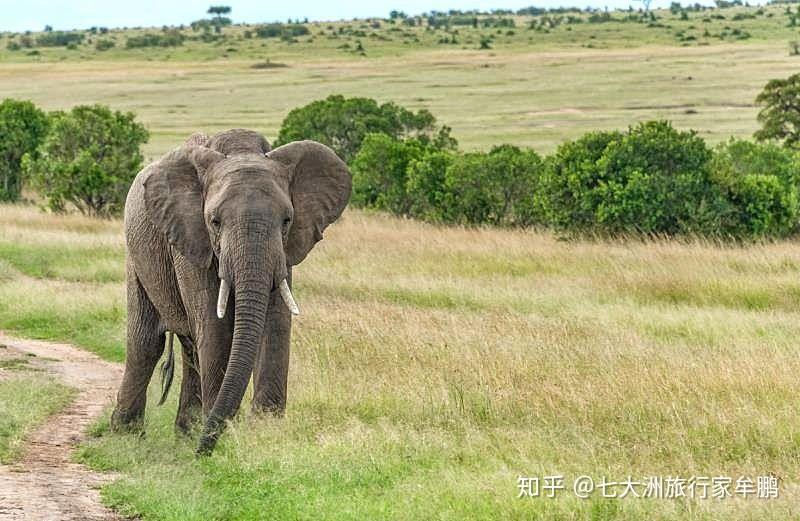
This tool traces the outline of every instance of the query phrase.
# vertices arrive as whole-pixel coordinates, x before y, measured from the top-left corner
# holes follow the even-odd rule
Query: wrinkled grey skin
[[[205,421],[197,453],[211,453],[226,421],[237,412],[252,373],[254,382],[253,409],[280,414],[285,409],[291,316],[277,289],[284,277],[291,285],[291,267],[301,262],[322,236],[323,230],[339,217],[350,197],[351,178],[345,164],[328,147],[312,141],[295,142],[273,150],[260,133],[236,128],[211,137],[195,133],[184,145],[143,169],[132,184],[125,207],[125,229],[128,252],[127,265],[128,315],[126,367],[111,425],[117,429],[140,425],[145,409],[147,386],[164,348],[166,331],[174,332],[182,342],[183,375],[176,426],[186,433],[201,414]],[[221,277],[232,287],[225,318],[217,318],[216,305]]]

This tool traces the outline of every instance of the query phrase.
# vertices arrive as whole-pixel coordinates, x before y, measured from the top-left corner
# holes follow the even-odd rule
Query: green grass
[[[29,206],[5,206],[1,209],[3,226],[0,230],[0,328],[30,338],[67,341],[91,350],[110,360],[124,361],[125,296],[119,289],[124,279],[124,246],[120,236],[121,228],[119,222],[97,221],[74,216],[56,217],[32,212]]]
[[[722,247],[701,242],[563,242],[538,232],[443,228],[349,210],[295,273],[295,295],[304,311],[294,324],[288,414],[281,420],[251,417],[247,395],[240,418],[224,436],[212,458],[194,458],[195,440],[176,436],[173,427],[179,378],[165,407],[148,407],[145,437],[109,433],[104,417],[77,457],[95,468],[119,472],[120,479],[102,489],[104,501],[125,513],[149,519],[796,519],[800,420],[796,397],[800,394],[796,279],[800,255],[791,242]],[[124,282],[106,280],[100,271],[77,277],[65,267],[105,257],[113,259],[123,244],[118,222],[40,215],[34,208],[0,206],[1,240],[13,236],[21,259],[70,229],[70,255],[48,257],[48,269],[35,277],[6,261],[0,273],[0,327],[23,335],[72,341],[115,361],[124,357]],[[581,474],[618,479],[656,475],[780,475],[781,500],[740,501],[576,499],[571,493],[552,499],[517,499],[517,476],[555,474],[571,479]],[[159,391],[157,378],[151,387],[151,405]]]
[[[70,281],[118,282],[124,280],[124,251],[118,250],[109,251],[105,248],[86,249],[82,248],[70,249],[60,245],[42,246],[22,246],[11,243],[0,243],[0,256],[16,269],[27,275],[38,278],[57,278]]]
[[[0,358],[0,463],[9,464],[19,457],[25,435],[42,422],[50,415],[58,411],[71,401],[75,393],[73,389],[54,381],[50,377],[36,372],[34,368],[28,365],[28,360],[23,358]]]

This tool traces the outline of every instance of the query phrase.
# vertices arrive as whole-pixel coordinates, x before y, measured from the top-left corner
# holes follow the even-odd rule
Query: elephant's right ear
[[[174,150],[165,156],[155,164],[143,182],[145,203],[148,215],[153,223],[165,236],[169,244],[196,266],[207,268],[210,264],[213,252],[203,214],[204,201],[203,196],[203,176],[217,162],[225,158],[224,155],[201,146],[188,145]]]

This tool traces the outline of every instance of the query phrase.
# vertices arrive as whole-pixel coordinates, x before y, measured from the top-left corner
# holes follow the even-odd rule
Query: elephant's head
[[[289,266],[299,264],[322,237],[323,230],[340,216],[350,197],[351,177],[346,166],[329,147],[312,141],[298,141],[272,150],[261,135],[251,131],[232,130],[210,138],[198,134],[160,160],[160,168],[144,180],[146,208],[151,220],[165,235],[170,245],[191,263],[204,268],[219,266],[220,289],[217,301],[217,314],[224,317],[231,288],[234,295],[234,330],[230,356],[220,391],[204,427],[198,451],[206,454],[212,450],[226,420],[236,412],[246,390],[264,329],[270,293],[279,290],[291,312],[298,312],[286,280]]]

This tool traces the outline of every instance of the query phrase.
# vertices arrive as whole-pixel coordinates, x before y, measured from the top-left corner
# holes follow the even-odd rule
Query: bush
[[[719,145],[715,149],[711,168],[716,181],[721,183],[726,184],[748,174],[773,175],[786,185],[800,187],[800,155],[788,149],[772,144],[758,143],[737,139],[733,139]]]
[[[496,147],[489,153],[458,154],[446,148],[440,148],[433,142],[416,139],[399,140],[384,134],[370,134],[365,139],[360,151],[352,162],[353,180],[353,204],[360,206],[387,211],[432,222],[468,224],[484,224],[525,226],[538,222],[534,201],[536,186],[543,162],[535,152],[508,145]]]
[[[456,156],[444,171],[444,183],[440,199],[443,203],[441,219],[447,222],[465,224],[485,224],[509,226],[527,226],[538,222],[534,199],[542,167],[542,160],[536,152],[509,145],[494,147],[489,153],[469,153]]]
[[[536,197],[537,204],[545,221],[558,230],[589,231],[596,227],[595,211],[599,203],[598,188],[602,180],[597,164],[609,143],[619,141],[622,137],[621,132],[590,132],[575,141],[562,144],[553,155],[547,158],[539,183],[539,191]]]
[[[734,209],[728,219],[727,232],[734,237],[740,238],[779,237],[786,236],[797,228],[798,208],[798,190],[795,186],[788,188],[776,175],[746,174],[729,186],[727,196]]]
[[[718,225],[709,209],[719,204],[719,194],[709,179],[708,164],[712,153],[694,132],[678,132],[666,121],[644,123],[632,128],[626,133],[595,133],[561,147],[550,161],[542,182],[541,206],[549,223],[558,228],[581,232],[666,234],[670,235],[684,232],[715,233]]]
[[[445,188],[445,180],[447,171],[456,156],[452,150],[427,150],[422,156],[411,160],[406,170],[406,189],[410,202],[410,214],[416,217],[429,222],[447,222],[449,217],[447,210],[449,203],[449,197]]]
[[[323,100],[319,100],[291,111],[284,120],[276,141],[277,145],[285,144],[296,140],[309,139],[318,141],[329,146],[346,162],[350,163],[358,152],[365,137],[371,133],[382,133],[397,139],[414,137],[424,142],[436,142],[438,147],[455,147],[455,140],[449,136],[449,128],[443,126],[438,133],[434,131],[435,119],[431,113],[423,109],[415,113],[392,103],[378,104],[375,100],[366,98],[346,98],[340,95],[333,95]]]
[[[256,35],[261,38],[280,38],[289,39],[310,34],[310,31],[307,26],[299,24],[289,24],[273,23],[257,26],[255,30]]]
[[[185,38],[183,34],[177,30],[169,30],[162,34],[148,33],[138,36],[132,36],[127,39],[126,44],[126,48],[165,47],[181,46]]]
[[[67,46],[71,44],[76,45],[82,43],[84,38],[84,34],[80,32],[70,31],[72,32],[58,31],[48,32],[43,33],[36,38],[36,42],[38,46],[45,47]]]
[[[32,185],[45,199],[48,207],[54,211],[64,212],[70,202],[84,214],[107,216],[121,212],[128,189],[143,161],[139,146],[147,141],[148,133],[142,125],[136,122],[132,113],[113,112],[107,107],[100,105],[87,106],[77,106],[67,113],[60,112],[53,115],[50,133],[39,148],[39,157],[26,156],[22,163]]]
[[[44,138],[47,132],[49,121],[47,115],[30,102],[11,99],[5,99],[0,105],[0,154],[0,201],[14,201],[20,198],[22,185],[22,173],[21,162],[24,155],[29,154],[33,157],[37,148]]]
[[[795,230],[798,216],[798,186],[800,182],[800,159],[797,154],[772,144],[760,144],[733,139],[716,147],[711,169],[715,182],[721,187],[730,205],[728,213],[725,217],[724,231],[735,237],[785,236]]]
[[[218,32],[220,31],[222,27],[229,26],[233,23],[230,18],[221,16],[208,19],[202,19],[191,22],[189,27],[195,32],[199,30],[208,31],[214,30]]]
[[[418,139],[399,140],[384,133],[371,133],[365,137],[358,153],[352,161],[351,168],[353,175],[353,190],[352,201],[354,205],[364,207],[389,211],[401,215],[409,215],[413,202],[406,188],[407,182],[407,174],[410,163],[432,150],[431,146]]]
[[[712,155],[704,141],[693,132],[680,132],[664,121],[644,123],[632,128],[621,139],[610,142],[597,164],[603,181],[598,187],[599,204],[596,209],[597,223],[603,231],[672,234],[690,231],[703,232],[713,230],[698,230],[699,211],[718,196],[711,187],[708,165]]]
[[[98,39],[95,44],[96,50],[101,51],[105,51],[115,47],[115,42],[109,39]]]

